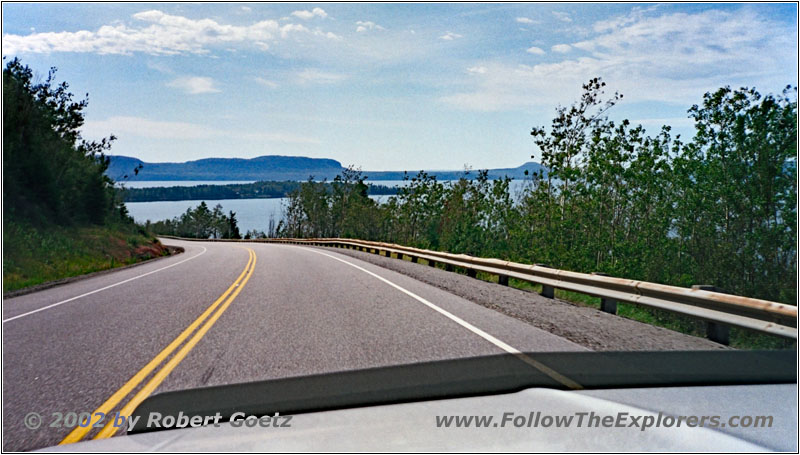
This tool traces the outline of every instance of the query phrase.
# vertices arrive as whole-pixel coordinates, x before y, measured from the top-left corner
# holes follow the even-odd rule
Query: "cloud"
[[[324,32],[318,28],[313,31],[313,35],[324,37],[330,40],[339,41],[344,39],[340,36],[332,32]]]
[[[551,47],[551,50],[555,52],[562,53],[567,53],[571,51],[572,47],[568,44],[558,44]]]
[[[365,32],[369,30],[385,30],[385,28],[371,21],[356,21],[357,26],[356,31],[360,33]]]
[[[305,33],[333,39],[332,33],[314,32],[302,25],[289,23],[281,26],[276,20],[264,20],[245,26],[223,24],[211,19],[190,19],[182,16],[170,15],[158,10],[149,10],[133,14],[134,24],[129,26],[122,22],[102,26],[95,31],[57,32],[33,33],[25,35],[3,34],[3,55],[31,53],[71,52],[127,55],[138,52],[156,55],[199,54],[208,54],[210,47],[217,46],[228,49],[232,45],[255,46],[260,49],[268,48],[270,43],[287,38],[294,33]]]
[[[557,11],[553,11],[552,13],[555,18],[563,22],[572,22],[572,19],[568,13],[561,12]]]
[[[345,79],[347,76],[337,73],[325,72],[315,69],[307,69],[298,73],[297,76],[298,82],[303,83],[326,84],[330,84],[339,82]]]
[[[83,135],[90,138],[99,137],[105,137],[112,133],[124,140],[127,137],[141,137],[150,139],[203,140],[236,138],[257,141],[302,144],[321,144],[320,140],[312,137],[302,136],[284,132],[262,132],[223,130],[212,126],[186,122],[161,121],[138,117],[128,116],[114,116],[105,120],[95,121],[87,121],[82,130]]]
[[[467,69],[468,73],[479,74],[484,74],[489,70],[484,66],[475,66]]]
[[[526,52],[536,55],[544,55],[545,53],[545,51],[539,47],[533,46],[526,50]]]
[[[287,24],[280,27],[280,34],[282,38],[288,37],[291,32],[309,32],[308,28],[301,24]]]
[[[240,9],[243,13],[244,12],[248,13],[252,11],[252,9],[250,7],[246,6],[241,6]]]
[[[182,90],[188,94],[193,94],[216,93],[221,91],[215,87],[213,79],[205,77],[192,76],[194,77],[182,77],[175,79],[167,84],[168,86],[177,88]]]
[[[524,24],[535,24],[539,22],[526,17],[518,17],[514,20],[516,20],[516,22]]]
[[[261,77],[257,77],[253,79],[261,85],[265,86],[269,88],[274,89],[278,87],[280,85],[275,82]]]
[[[753,9],[742,8],[738,10],[709,10],[692,13],[655,14],[651,11],[638,11],[594,25],[592,35],[581,41],[563,46],[577,48],[586,52],[578,58],[562,54],[562,61],[523,65],[506,61],[482,62],[488,71],[465,79],[466,88],[441,97],[441,101],[462,109],[488,111],[519,109],[528,106],[550,106],[571,102],[579,97],[581,85],[591,78],[601,76],[611,92],[618,90],[624,94],[626,102],[660,102],[689,106],[700,101],[704,93],[726,85],[756,87],[762,92],[775,92],[796,79],[798,69],[797,54],[797,31],[794,25],[757,14]]]
[[[448,32],[441,36],[440,37],[441,39],[449,41],[463,37],[462,35],[448,31]]]
[[[295,11],[291,13],[291,15],[299,18],[304,20],[308,20],[317,17],[324,18],[329,15],[321,8],[315,7],[311,11],[303,10]]]

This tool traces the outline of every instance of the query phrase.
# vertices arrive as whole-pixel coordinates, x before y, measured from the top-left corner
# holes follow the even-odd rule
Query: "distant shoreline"
[[[141,188],[121,188],[122,197],[124,202],[146,202],[167,201],[200,200],[257,199],[271,199],[288,197],[291,192],[299,189],[302,182],[296,181],[286,181],[282,182],[270,181],[261,181],[250,183],[224,184],[219,185],[211,184],[204,184],[192,186],[165,186]],[[399,189],[395,186],[368,184],[368,195],[395,195]],[[332,185],[329,181],[326,185]]]

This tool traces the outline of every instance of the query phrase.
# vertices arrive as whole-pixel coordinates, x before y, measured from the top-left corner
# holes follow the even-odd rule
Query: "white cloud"
[[[313,35],[324,37],[328,39],[336,41],[342,40],[344,39],[340,36],[332,32],[324,32],[318,28],[313,31]]]
[[[467,69],[468,73],[479,74],[484,74],[489,70],[484,66],[475,66]]]
[[[539,22],[526,17],[517,17],[516,20],[516,22],[526,24],[535,24]]]
[[[450,41],[455,39],[462,38],[463,36],[459,34],[451,32],[448,32],[441,36],[440,37],[441,39]]]
[[[545,51],[539,47],[533,46],[526,50],[526,52],[536,55],[544,55],[545,53]]]
[[[567,53],[571,51],[572,47],[568,44],[558,44],[551,47],[551,50],[555,52],[562,53]]]
[[[269,88],[274,89],[278,87],[280,85],[275,82],[261,77],[256,77],[254,80],[258,83]]]
[[[261,132],[222,130],[212,126],[186,122],[161,121],[138,117],[126,116],[115,116],[105,120],[95,121],[87,121],[82,130],[82,134],[88,138],[105,137],[112,133],[119,136],[122,141],[128,137],[141,137],[153,139],[202,140],[219,139],[243,139],[255,141],[302,144],[318,144],[322,142],[315,138],[283,132]]]
[[[317,7],[310,11],[304,10],[295,11],[291,13],[291,15],[299,18],[304,20],[308,20],[317,17],[324,18],[329,15],[322,9]]]
[[[369,30],[385,30],[385,28],[371,21],[356,21],[357,26],[356,31],[360,33],[365,32]]]
[[[297,74],[298,82],[303,83],[330,84],[342,81],[347,77],[341,74],[321,71],[316,69],[306,69]]]
[[[553,11],[552,13],[556,18],[557,19],[563,22],[572,22],[572,19],[568,13],[561,12],[557,11]]]
[[[194,54],[208,54],[210,47],[218,46],[224,49],[236,44],[264,49],[269,47],[269,43],[288,38],[292,33],[306,33],[333,39],[332,33],[311,31],[303,25],[290,23],[281,26],[276,20],[264,20],[245,26],[223,24],[211,19],[191,19],[181,16],[171,15],[155,9],[133,14],[134,25],[129,26],[122,22],[115,22],[110,25],[103,25],[96,31],[56,32],[34,33],[26,35],[3,34],[3,55],[9,55],[29,53],[72,52],[85,52],[101,54],[130,54],[139,52],[157,55]]]
[[[579,97],[581,85],[591,78],[601,76],[611,92],[618,90],[625,95],[625,100],[664,102],[689,106],[700,101],[704,93],[725,86],[755,86],[762,92],[776,92],[796,78],[798,69],[797,54],[797,30],[793,25],[761,16],[750,8],[734,11],[709,10],[693,13],[654,14],[649,11],[640,11],[595,25],[593,35],[571,45],[589,54],[577,58],[564,56],[562,61],[542,63],[530,66],[512,64],[508,62],[486,62],[487,72],[475,75],[464,81],[472,87],[441,97],[442,101],[460,108],[485,111],[515,109],[527,106],[549,106],[571,102]]]
[[[242,11],[248,13],[252,11],[253,10],[249,7],[245,6],[241,6],[240,9]]]
[[[221,91],[215,87],[213,79],[206,77],[192,76],[190,77],[181,77],[174,80],[167,84],[168,86],[177,88],[182,90],[188,94],[193,94],[216,93]]]
[[[287,24],[280,27],[280,34],[282,38],[288,37],[291,32],[307,32],[310,30],[302,24]]]

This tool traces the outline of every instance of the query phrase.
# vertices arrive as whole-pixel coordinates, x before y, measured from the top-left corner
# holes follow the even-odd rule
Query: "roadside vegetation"
[[[509,179],[489,180],[486,171],[479,171],[476,178],[446,184],[423,172],[406,178],[410,181],[383,205],[369,199],[360,171],[350,168],[335,180],[343,184],[330,189],[320,182],[308,181],[290,195],[285,218],[278,226],[278,235],[286,237],[349,237],[528,263],[544,263],[556,268],[584,272],[602,272],[614,276],[686,287],[697,284],[713,285],[730,293],[796,305],[797,293],[797,88],[787,87],[781,94],[763,96],[753,89],[725,87],[704,96],[702,102],[687,110],[698,132],[688,142],[673,136],[668,125],[653,136],[626,120],[619,123],[609,120],[606,113],[623,98],[620,94],[607,95],[602,80],[594,79],[585,84],[582,97],[572,106],[559,108],[549,128],[535,127],[530,131],[542,165],[549,171],[531,175],[521,194],[511,194]],[[696,329],[695,322],[641,308],[620,307],[620,314],[692,334]],[[777,347],[795,345],[778,339],[733,330],[732,345],[742,347]]]
[[[235,239],[241,239],[235,212],[231,211],[226,216],[219,204],[211,210],[204,200],[194,209],[190,208],[183,214],[170,220],[165,220],[152,223],[148,220],[144,227],[149,231],[161,235],[169,235],[188,238],[197,238],[206,239],[210,238]]]
[[[15,59],[8,62],[3,71],[3,288],[5,292],[48,281],[123,265],[167,253],[157,240],[135,225],[109,179],[103,174],[109,164],[105,155],[115,138],[111,136],[99,141],[86,141],[79,134],[88,100],[75,101],[66,82],[56,83],[54,67],[43,82],[37,82],[32,70]]]

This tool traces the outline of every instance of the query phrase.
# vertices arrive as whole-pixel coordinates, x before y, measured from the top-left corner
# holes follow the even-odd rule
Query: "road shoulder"
[[[707,350],[728,349],[727,347],[703,338],[696,337],[614,315],[559,299],[549,299],[534,293],[471,278],[464,275],[405,261],[353,250],[333,248],[319,248],[359,259],[408,276],[451,293],[485,307],[522,321],[595,351],[646,351]]]

